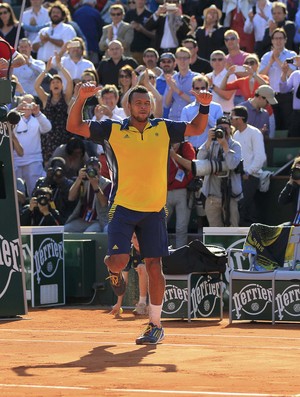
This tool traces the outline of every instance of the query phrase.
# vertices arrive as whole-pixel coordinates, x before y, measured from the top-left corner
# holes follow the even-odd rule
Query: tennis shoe
[[[111,286],[115,294],[115,295],[120,296],[124,295],[126,288],[126,284],[122,274],[122,272],[118,273],[112,273],[110,270],[109,273],[109,277],[106,278],[109,279]]]
[[[149,323],[146,329],[142,335],[136,339],[136,344],[141,345],[156,344],[163,340],[164,338],[164,331],[162,327],[159,327],[153,324],[154,323]]]

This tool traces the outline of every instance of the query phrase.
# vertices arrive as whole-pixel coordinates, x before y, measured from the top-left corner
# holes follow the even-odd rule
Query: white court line
[[[38,339],[2,339],[1,337],[0,341],[5,342],[8,346],[9,342],[24,343],[24,342],[31,343],[60,343],[67,344],[65,343],[74,344],[78,344],[103,345],[110,345],[119,346],[121,345],[128,346],[137,345],[133,342],[106,341],[99,341],[95,340],[87,341],[78,340],[74,341],[64,340],[56,340],[44,339],[46,340]],[[298,347],[293,346],[289,347],[285,346],[261,346],[231,345],[223,345],[217,347],[221,349],[245,349],[268,350],[292,350],[290,351],[300,350],[300,346]],[[172,347],[178,347],[209,348],[216,349],[216,344],[188,344],[184,343],[182,344],[178,344],[162,343],[161,346]]]
[[[36,385],[18,384],[0,384],[0,387],[9,387],[18,388],[16,387],[25,388],[36,388],[53,389],[72,390],[89,390],[89,388],[85,387],[60,386],[56,386]]]
[[[188,391],[166,390],[132,389],[107,388],[105,391],[112,392],[126,392],[137,393],[170,394],[174,395],[181,394],[195,395],[224,396],[232,396],[253,397],[299,397],[299,394],[276,394],[254,393],[248,393],[224,392],[192,391]]]
[[[205,337],[220,338],[247,339],[256,339],[263,340],[261,339],[272,340],[290,340],[294,341],[300,340],[300,337],[291,337],[273,336],[251,335],[216,334],[202,334],[200,330],[198,334],[188,333],[184,334],[172,333],[168,332],[168,328],[165,327],[165,331],[167,330],[166,336],[191,337]],[[20,332],[18,333],[27,332],[42,334],[41,333],[65,334],[98,335],[96,334],[103,335],[107,334],[111,335],[111,332],[107,331],[91,331],[59,330],[55,330],[51,329],[47,330],[43,329],[14,329],[6,328],[4,329],[0,328],[0,334],[4,331],[15,333]],[[115,335],[136,335],[136,332],[124,332],[114,332]],[[298,332],[300,330],[294,330]]]

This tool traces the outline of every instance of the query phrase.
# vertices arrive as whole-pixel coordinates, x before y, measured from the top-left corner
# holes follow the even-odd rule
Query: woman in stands
[[[15,43],[18,25],[19,21],[18,21],[10,4],[6,3],[1,3],[0,6],[0,36],[6,40],[11,46],[15,46]],[[24,38],[25,34],[23,28],[21,27],[19,39]]]

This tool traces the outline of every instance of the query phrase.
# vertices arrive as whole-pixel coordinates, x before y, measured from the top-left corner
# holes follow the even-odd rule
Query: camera
[[[89,166],[90,167],[87,167],[85,171],[88,176],[88,177],[93,178],[95,178],[97,176],[97,172],[93,167]]]
[[[214,130],[215,134],[215,138],[213,138],[213,140],[222,139],[224,138],[226,134],[226,130],[221,126],[217,126]]]
[[[300,168],[295,168],[297,167],[293,168],[292,167],[291,173],[290,175],[293,180],[298,180],[296,181],[300,180]]]
[[[50,200],[49,200],[48,196],[44,195],[41,195],[37,197],[37,200],[38,204],[42,205],[40,206],[44,206],[48,205]]]
[[[29,103],[28,103],[24,105],[24,108],[27,109],[32,109],[34,105],[35,104]]]
[[[72,41],[68,43],[67,47],[70,48],[79,48],[81,45],[79,41]]]
[[[235,72],[240,73],[241,72],[245,72],[246,71],[245,67],[240,65],[236,65],[235,68]]]
[[[285,61],[289,64],[294,64],[294,58],[287,58]]]
[[[204,176],[208,175],[215,174],[220,177],[224,177],[228,176],[228,168],[225,162],[223,161],[205,159],[203,160],[192,160],[192,172],[194,176]]]
[[[55,177],[59,178],[63,176],[63,168],[58,166],[59,167],[49,167],[48,170],[50,176],[52,177],[56,176]]]

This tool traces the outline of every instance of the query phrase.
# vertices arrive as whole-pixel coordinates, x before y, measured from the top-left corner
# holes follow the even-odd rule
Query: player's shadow
[[[105,346],[101,346],[94,348],[86,355],[82,356],[79,360],[58,364],[46,364],[27,366],[20,366],[12,368],[15,373],[19,376],[35,376],[27,371],[38,369],[51,369],[76,368],[80,368],[80,372],[87,373],[93,373],[102,372],[109,368],[115,368],[144,367],[149,367],[158,366],[164,368],[163,372],[176,372],[177,370],[176,365],[172,364],[157,363],[149,364],[144,362],[145,358],[155,353],[156,346],[146,345],[135,351],[115,352],[113,350],[116,345],[109,345]]]

